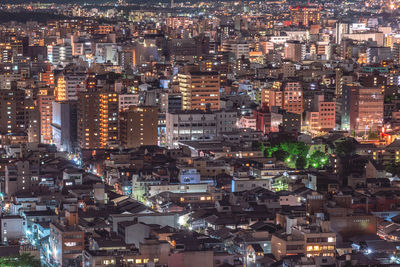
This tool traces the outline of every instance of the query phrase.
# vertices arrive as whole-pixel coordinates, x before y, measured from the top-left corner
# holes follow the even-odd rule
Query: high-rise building
[[[11,63],[18,60],[15,59],[18,57],[22,57],[23,55],[23,42],[20,40],[12,40],[14,41],[4,43],[0,43],[0,62],[5,63]]]
[[[118,94],[110,90],[97,88],[96,78],[92,75],[89,75],[86,84],[87,91],[78,93],[78,143],[79,147],[85,149],[108,148],[116,147],[118,139]]]
[[[157,132],[158,120],[158,108],[150,106],[131,106],[124,111],[120,112],[120,138],[121,144],[126,148],[133,148],[138,147],[142,145],[157,145],[158,136]]]
[[[40,130],[41,142],[43,143],[50,144],[52,140],[52,129],[51,125],[52,121],[52,103],[55,99],[53,95],[49,92],[46,90],[42,90],[42,95],[41,93],[38,97],[38,102],[40,117]]]
[[[71,61],[72,61],[72,46],[68,45],[52,45],[47,47],[48,49],[48,59],[51,63],[56,65],[62,63],[67,63]]]
[[[179,85],[179,89],[182,95],[182,110],[193,110],[197,109],[204,110],[208,109],[213,110],[218,110],[220,107],[220,75],[216,72],[190,72],[186,74],[178,74]]]
[[[18,89],[13,89],[11,90],[0,90],[0,133],[6,134],[7,133],[17,133],[24,132],[26,127],[25,112],[25,91]]]
[[[249,49],[249,44],[245,42],[241,42],[233,41],[230,40],[223,43],[221,48],[222,52],[228,52],[234,54],[236,59],[239,59],[243,57],[247,59],[249,58],[250,48]]]
[[[384,107],[384,96],[382,88],[378,87],[366,87],[354,86],[349,88],[350,90],[350,99],[349,103],[350,107],[350,130],[355,132],[357,134],[367,133],[370,131],[377,131],[381,127],[383,123]]]
[[[178,147],[180,141],[206,141],[215,139],[217,135],[226,132],[232,132],[236,128],[237,118],[237,111],[228,111],[224,110],[214,111],[190,110],[192,111],[177,111],[166,114],[166,131],[167,143],[169,147]]]
[[[75,152],[75,148],[77,147],[77,101],[71,101],[57,102],[53,101],[52,110],[53,113],[51,127],[52,125],[52,141],[60,151]]]
[[[169,112],[179,111],[182,110],[182,95],[178,93],[167,93],[166,96],[166,110]]]
[[[262,105],[266,104],[267,106],[272,107],[276,106],[286,110],[288,112],[298,114],[302,117],[303,109],[303,95],[302,84],[297,81],[289,81],[285,82],[275,82],[272,88],[268,89],[263,89],[261,93],[261,103]]]
[[[326,131],[330,131],[334,130],[336,123],[335,119],[336,111],[336,101],[325,101],[324,95],[314,95],[314,100],[313,102],[314,106],[312,110],[307,112],[305,121],[310,131],[315,132]]]
[[[348,34],[352,33],[352,24],[348,22],[337,22],[336,25],[336,43],[340,45],[342,41],[343,37],[344,34]]]
[[[40,72],[39,75],[39,81],[43,82],[45,85],[50,86],[54,86],[55,82],[54,73],[52,70],[51,72],[50,63],[47,67],[45,72]]]
[[[19,191],[25,191],[30,189],[39,183],[39,162],[22,158],[7,165],[6,164],[5,173],[5,193],[10,196]]]
[[[57,77],[57,85],[55,89],[55,95],[57,101],[78,100],[78,93],[85,90],[84,84],[86,77],[86,73],[82,72],[74,71],[69,71],[64,73]]]
[[[7,90],[0,90],[0,134],[27,134],[29,142],[39,142],[40,130],[40,117],[38,108],[35,104],[34,101],[25,97],[25,91],[20,89],[14,89]]]

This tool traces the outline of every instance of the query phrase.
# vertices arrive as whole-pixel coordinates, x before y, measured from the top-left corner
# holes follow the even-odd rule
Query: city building
[[[178,74],[179,86],[179,90],[182,95],[182,109],[185,110],[197,110],[195,109],[206,110],[208,109],[212,110],[216,110],[220,109],[220,75],[216,72],[190,72],[186,74]]]
[[[158,134],[157,130],[158,126],[158,111],[157,107],[145,106],[128,106],[130,107],[120,113],[120,120],[119,124],[120,130],[119,140],[120,140],[122,146],[126,148],[133,148],[138,147],[144,145],[157,145],[158,139]]]

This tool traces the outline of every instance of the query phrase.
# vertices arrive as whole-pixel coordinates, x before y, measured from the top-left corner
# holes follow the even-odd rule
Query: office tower
[[[157,107],[147,106],[129,106],[129,108],[124,111],[120,112],[120,138],[121,144],[126,148],[133,148],[138,147],[142,145],[157,145],[158,135],[157,129],[158,123],[158,111]]]
[[[305,7],[296,6],[298,7],[291,8],[290,11],[291,16],[293,24],[307,27],[314,24],[319,24],[321,15],[320,14],[320,8],[318,7],[304,6]]]
[[[179,85],[179,89],[182,95],[182,109],[187,110],[192,110],[196,109],[207,110],[205,109],[218,110],[220,107],[220,75],[216,72],[190,72],[186,74],[178,74]]]

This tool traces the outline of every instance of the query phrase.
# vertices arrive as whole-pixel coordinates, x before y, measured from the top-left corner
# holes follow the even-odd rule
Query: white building
[[[236,111],[227,111],[223,110],[211,112],[195,110],[189,110],[185,111],[179,111],[171,113],[167,113],[166,118],[166,129],[167,143],[169,147],[178,147],[178,141],[206,141],[215,139],[217,135],[223,132],[230,132],[236,127],[237,117]]]
[[[98,63],[105,63],[109,62],[113,64],[113,65],[117,65],[118,63],[118,51],[121,51],[120,47],[115,44],[111,43],[98,43],[96,44],[95,57],[95,62]]]
[[[25,237],[25,220],[21,216],[17,216],[13,215],[15,216],[6,216],[1,218],[1,239],[3,243],[7,243],[8,241],[13,240],[19,239]]]
[[[57,65],[63,63],[67,63],[72,61],[72,47],[69,45],[52,45],[47,47],[48,57],[48,59],[52,64]]]
[[[3,73],[5,74],[0,74],[0,88],[3,89],[11,89],[11,86],[12,82],[19,81],[23,78],[22,77],[21,73]]]
[[[121,94],[117,97],[119,97],[118,101],[118,105],[119,111],[121,111],[128,108],[130,106],[139,104],[139,94]]]
[[[84,91],[85,91],[85,85],[84,83],[86,79],[86,73],[80,72],[76,72],[72,73],[67,73],[60,76],[57,80],[57,90],[60,92],[65,92],[65,96],[66,100],[78,100],[78,93]]]
[[[245,58],[249,58],[249,53],[250,51],[249,44],[244,42],[242,44],[241,42],[227,41],[222,44],[222,51],[225,52],[229,52],[234,54],[237,59],[242,57],[243,55]]]
[[[238,192],[251,190],[257,187],[261,187],[266,189],[271,190],[272,186],[272,182],[271,184],[272,179],[264,179],[244,178],[234,178],[232,181],[232,186],[231,191],[234,192]]]
[[[248,116],[242,116],[238,121],[238,128],[249,128],[255,130],[256,130],[256,118]]]

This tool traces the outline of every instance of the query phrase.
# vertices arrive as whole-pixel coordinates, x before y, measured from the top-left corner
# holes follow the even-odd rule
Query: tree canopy
[[[30,254],[26,253],[23,254],[14,256],[2,257],[0,259],[0,267],[39,267],[41,266],[40,261],[34,258],[35,257]]]
[[[267,147],[263,146],[262,149],[265,153],[263,154],[268,157],[273,157],[280,161],[284,161],[288,167],[299,169],[304,169],[308,167],[318,168],[322,168],[329,164],[329,155],[321,151],[310,152],[310,146],[302,142],[283,142],[277,145]]]
[[[346,139],[346,140],[339,142],[336,143],[335,147],[335,151],[338,156],[351,156],[355,154],[356,147],[355,145],[355,141],[352,139]]]

